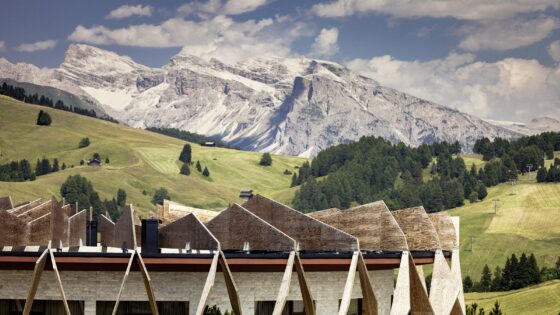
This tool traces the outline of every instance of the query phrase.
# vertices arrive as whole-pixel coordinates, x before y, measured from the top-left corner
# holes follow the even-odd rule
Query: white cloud
[[[312,45],[311,50],[311,54],[315,56],[324,57],[332,56],[337,53],[339,49],[338,44],[338,40],[339,30],[334,27],[329,29],[323,28],[315,39]]]
[[[0,41],[0,52],[5,51],[6,51],[6,48],[5,41]]]
[[[558,63],[560,63],[560,40],[558,40],[551,43],[548,48],[548,52],[552,59]]]
[[[313,6],[312,11],[319,16],[328,17],[340,17],[349,16],[362,13],[377,13],[390,15],[396,17],[412,18],[425,16],[438,18],[447,17],[451,17],[463,20],[474,20],[501,19],[510,18],[522,13],[537,12],[541,12],[549,8],[560,8],[560,2],[557,0],[518,0],[514,1],[506,0],[498,0],[494,1],[482,0],[471,0],[463,1],[449,0],[445,1],[439,0],[424,0],[420,1],[400,0],[338,0],[329,2],[317,4]]]
[[[460,42],[459,47],[467,51],[493,50],[498,51],[503,51],[526,46],[539,42],[550,35],[555,30],[560,28],[560,20],[552,17],[540,17],[529,20],[524,20],[519,18],[514,20],[494,21],[463,28],[462,32],[466,35]]]
[[[184,16],[193,15],[197,15],[204,18],[208,18],[209,16],[220,15],[236,15],[253,11],[267,3],[267,0],[228,0],[224,1],[220,0],[208,0],[204,2],[195,2],[184,4],[178,8],[178,13]]]
[[[250,20],[242,22],[238,22],[226,16],[219,15],[210,19],[195,22],[179,18],[173,18],[156,25],[150,24],[131,25],[125,28],[112,29],[102,26],[94,26],[90,28],[79,25],[68,38],[71,41],[102,45],[114,44],[127,46],[148,47],[183,47],[183,52],[204,57],[218,57],[225,61],[234,61],[252,56],[263,55],[286,55],[290,53],[290,46],[293,40],[302,36],[307,36],[309,31],[305,24],[294,20],[288,17],[278,17],[259,20]]]
[[[153,11],[152,7],[148,5],[144,6],[140,5],[123,5],[118,8],[110,12],[106,17],[108,19],[121,19],[133,16],[151,16]]]
[[[369,60],[357,59],[347,62],[348,67],[364,75],[374,78],[384,85],[389,86],[422,98],[455,108],[480,117],[501,120],[526,121],[538,116],[560,117],[560,108],[558,101],[560,97],[560,66],[551,68],[544,66],[535,60],[508,58],[492,63],[475,61],[475,55],[468,53],[459,54],[453,53],[442,59],[437,59],[425,62],[415,61],[399,61],[390,56],[375,57]]]
[[[45,40],[43,41],[39,41],[32,43],[25,43],[20,45],[15,48],[16,51],[23,52],[32,52],[50,49],[55,47],[57,43],[57,40]]]

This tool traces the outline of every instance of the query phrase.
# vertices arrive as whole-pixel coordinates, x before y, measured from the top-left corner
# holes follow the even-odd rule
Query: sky
[[[299,0],[264,0],[140,1],[18,0],[3,3],[0,15],[0,57],[13,62],[27,62],[42,67],[56,67],[63,62],[66,49],[73,43],[84,43],[129,56],[137,62],[152,67],[162,67],[177,53],[186,53],[233,63],[250,57],[273,55],[285,57],[305,57],[335,61],[363,75],[374,78],[381,84],[487,119],[527,122],[536,117],[547,116],[560,119],[560,0],[327,0],[321,1]]]

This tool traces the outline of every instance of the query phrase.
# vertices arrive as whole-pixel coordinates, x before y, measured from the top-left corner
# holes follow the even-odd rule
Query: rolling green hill
[[[0,85],[4,83],[12,86],[17,87],[23,88],[28,95],[35,94],[42,95],[51,99],[55,103],[59,100],[63,102],[67,106],[71,106],[95,111],[98,117],[102,116],[106,113],[101,107],[94,103],[85,101],[75,95],[59,89],[52,87],[40,85],[24,82],[20,82],[10,79],[6,79],[0,78]]]
[[[488,195],[484,201],[466,205],[449,211],[450,215],[461,216],[461,256],[463,276],[469,275],[476,281],[480,280],[481,271],[486,263],[492,270],[497,266],[503,267],[507,257],[514,253],[534,253],[540,267],[545,266],[552,267],[560,253],[560,198],[560,184],[548,183],[535,183],[536,171],[529,175],[520,176],[513,192],[511,184],[505,183],[488,189]],[[497,213],[494,214],[493,198],[499,198]],[[471,252],[471,236],[475,237]],[[471,155],[470,160],[477,159]]]
[[[193,144],[193,162],[199,160],[203,167],[207,166],[210,172],[210,178],[203,177],[192,165],[190,176],[179,175],[180,163],[177,159],[184,143],[180,140],[154,133],[53,109],[47,109],[53,120],[51,127],[35,126],[37,114],[42,107],[22,103],[0,95],[0,163],[27,158],[34,167],[36,159],[45,157],[50,159],[59,158],[60,164],[75,165],[72,168],[42,176],[31,182],[0,182],[0,195],[11,195],[16,203],[39,197],[48,198],[52,195],[59,196],[59,187],[69,175],[80,174],[88,178],[103,198],[114,198],[119,187],[126,190],[129,202],[136,206],[141,214],[154,209],[149,200],[157,188],[164,187],[168,189],[173,200],[191,206],[212,209],[220,209],[232,202],[239,202],[238,193],[241,188],[250,188],[259,193],[275,197],[278,192],[280,201],[290,200],[293,193],[289,188],[291,176],[282,174],[285,169],[292,170],[304,160],[296,157],[273,156],[273,164],[269,167],[259,166],[260,153],[208,147]],[[81,160],[88,160],[95,151],[104,159],[107,155],[110,159],[110,164],[99,167],[79,166]],[[84,137],[89,137],[91,143],[89,147],[78,149],[78,142]]]
[[[518,290],[506,292],[472,293],[466,294],[466,304],[476,303],[488,312],[493,306],[497,299],[504,314],[529,315],[537,314],[542,315],[558,315],[560,312],[560,280],[551,281],[535,286]]]

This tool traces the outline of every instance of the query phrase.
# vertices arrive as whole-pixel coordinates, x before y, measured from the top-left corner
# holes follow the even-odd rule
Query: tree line
[[[545,132],[538,135],[525,136],[518,139],[509,141],[501,138],[497,138],[492,141],[487,138],[482,138],[476,141],[474,146],[473,151],[482,155],[485,161],[489,161],[495,158],[501,158],[504,156],[510,156],[516,164],[518,170],[524,173],[529,170],[528,167],[530,165],[532,170],[536,170],[540,167],[544,167],[544,158],[549,159],[554,159],[554,151],[560,150],[560,132]]]
[[[62,110],[67,111],[86,116],[97,118],[96,112],[92,108],[91,110],[65,105],[62,100],[58,100],[55,102],[51,99],[42,95],[38,95],[37,93],[31,94],[26,93],[25,89],[19,87],[15,87],[4,82],[0,88],[0,94],[5,95],[26,103],[49,107]]]
[[[35,180],[37,176],[40,176],[66,169],[67,167],[65,163],[60,164],[57,158],[53,159],[52,165],[50,159],[45,158],[37,160],[35,168],[33,169],[29,161],[25,159],[18,161],[14,161],[0,165],[0,181],[13,182],[20,182],[29,180],[31,181]]]
[[[548,169],[544,166],[540,167],[537,172],[537,182],[542,183],[547,182],[552,183],[556,183],[560,182],[560,159],[556,158],[554,161],[554,163],[550,165]]]
[[[465,292],[479,292],[502,291],[506,291],[519,289],[541,283],[541,282],[556,279],[560,279],[560,255],[554,267],[550,268],[544,267],[540,270],[534,254],[527,255],[523,252],[519,259],[514,253],[507,258],[503,267],[496,266],[493,274],[488,265],[484,266],[481,276],[480,281],[475,282],[468,276],[464,278],[463,285]]]
[[[213,138],[198,134],[174,128],[169,128],[147,127],[146,130],[154,132],[172,137],[183,140],[188,142],[202,144],[206,142],[214,142],[215,146],[219,147],[230,148],[235,149],[220,141]]]
[[[462,206],[467,199],[473,202],[484,199],[487,195],[486,187],[490,187],[517,177],[517,170],[512,158],[504,157],[488,163],[480,170],[474,164],[469,169],[462,158],[456,156],[461,150],[460,143],[437,142],[429,145],[424,144],[414,149],[402,143],[394,144],[379,137],[362,137],[359,141],[330,147],[320,152],[310,163],[305,162],[292,177],[292,186],[301,185],[293,201],[294,207],[306,212],[333,207],[345,209],[355,203],[362,204],[379,200],[384,200],[390,209],[395,209],[423,205],[429,213]]]

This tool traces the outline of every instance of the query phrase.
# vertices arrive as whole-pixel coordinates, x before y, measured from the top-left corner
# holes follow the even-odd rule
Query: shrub
[[[52,122],[52,120],[50,116],[46,111],[40,110],[40,111],[37,118],[37,125],[44,126],[49,126]]]
[[[258,163],[262,166],[271,166],[272,162],[272,159],[270,154],[268,153],[264,153],[261,158],[260,162]]]
[[[88,146],[90,145],[90,141],[88,137],[84,138],[82,138],[79,143],[79,148],[83,148]]]

